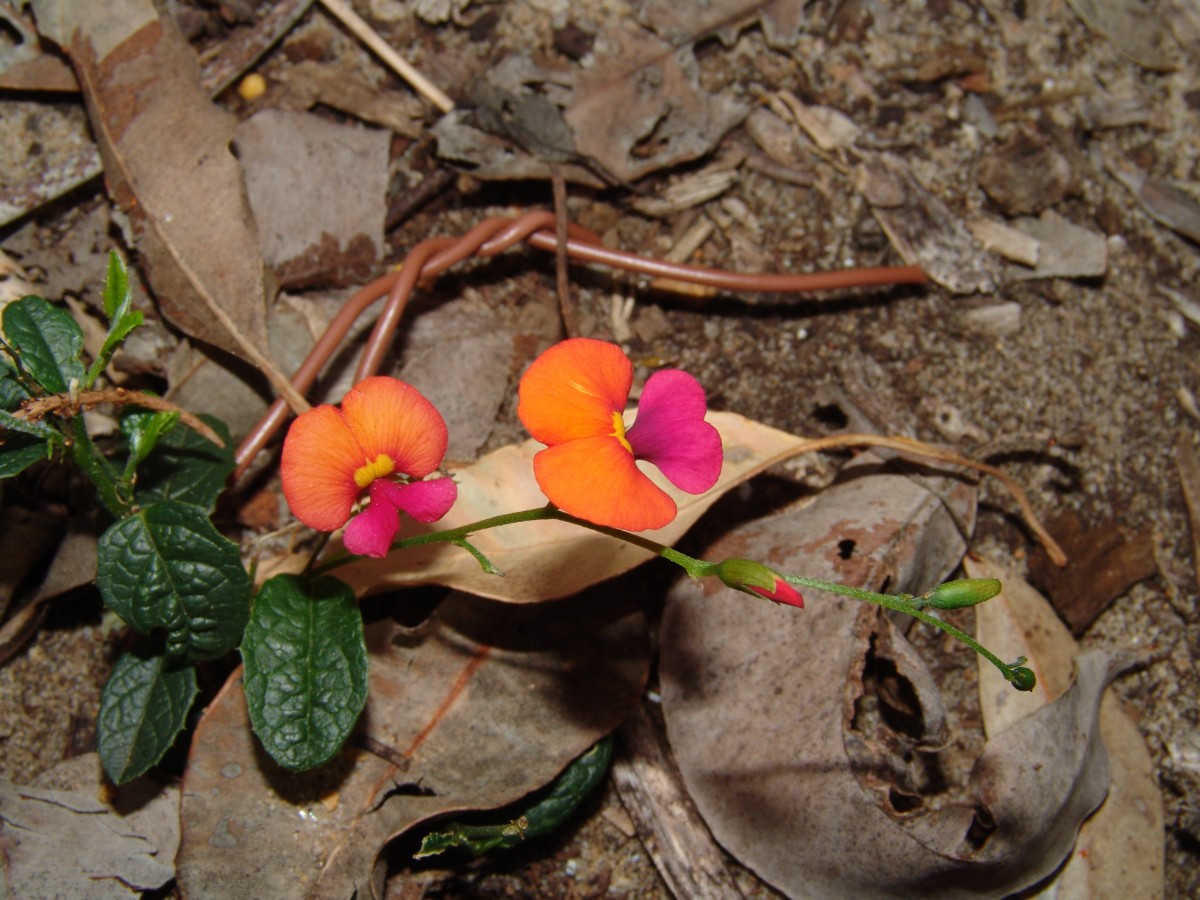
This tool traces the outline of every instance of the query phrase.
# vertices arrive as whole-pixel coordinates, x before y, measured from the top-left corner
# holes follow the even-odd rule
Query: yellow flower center
[[[367,488],[375,479],[389,475],[395,470],[395,463],[387,454],[380,454],[375,460],[357,469],[354,474],[354,481],[361,490]]]
[[[614,430],[610,435],[617,438],[623,447],[632,455],[633,451],[631,446],[625,436],[626,432],[621,412],[613,412],[612,417]]]

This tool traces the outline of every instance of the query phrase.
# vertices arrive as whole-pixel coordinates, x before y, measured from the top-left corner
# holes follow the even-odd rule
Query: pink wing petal
[[[720,435],[715,428],[703,420],[707,410],[703,388],[693,377],[679,370],[663,370],[652,375],[645,385],[638,408],[637,419],[627,432],[626,437],[637,458],[646,460],[657,466],[677,488],[697,495],[711,488],[719,478],[723,459]]]
[[[426,481],[399,484],[380,479],[371,485],[372,502],[379,498],[408,515],[415,520],[424,523],[433,523],[447,514],[457,499],[457,485],[449,478],[442,477]]]

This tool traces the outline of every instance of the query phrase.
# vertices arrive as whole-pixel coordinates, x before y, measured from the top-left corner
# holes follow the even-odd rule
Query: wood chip
[[[1002,257],[1026,266],[1033,267],[1037,266],[1040,245],[1037,239],[994,219],[977,218],[967,221],[967,227],[985,249]]]
[[[637,706],[618,731],[626,751],[615,755],[612,772],[617,790],[637,829],[643,843],[671,892],[676,897],[718,900],[743,896],[725,853],[714,840],[687,792],[671,758],[664,729],[650,715],[644,704]]]
[[[1013,270],[1013,277],[1019,280],[1059,277],[1075,278],[1103,276],[1107,269],[1107,242],[1104,235],[1074,224],[1051,210],[1046,210],[1039,219],[1021,219],[1015,224],[1018,230],[1039,242],[1038,266],[1032,270]]]

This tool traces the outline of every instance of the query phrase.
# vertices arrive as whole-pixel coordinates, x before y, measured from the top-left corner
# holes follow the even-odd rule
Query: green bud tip
[[[961,579],[943,583],[919,598],[920,604],[942,609],[962,608],[975,605],[997,596],[1003,588],[1000,580],[989,578],[976,579]]]
[[[711,574],[716,574],[724,584],[734,589],[762,597],[774,602],[803,608],[804,604],[801,594],[777,573],[762,564],[744,559],[729,559],[713,567]]]

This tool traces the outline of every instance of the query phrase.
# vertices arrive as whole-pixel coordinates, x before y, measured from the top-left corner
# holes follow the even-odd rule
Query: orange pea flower
[[[303,523],[319,531],[333,531],[346,524],[357,501],[367,492],[370,502],[347,526],[342,541],[349,552],[383,558],[399,526],[399,511],[421,522],[433,522],[445,515],[456,500],[457,487],[450,478],[421,480],[437,468],[445,454],[448,437],[444,420],[435,407],[413,387],[394,378],[378,376],[363,380],[346,394],[339,409],[329,405],[318,406],[300,415],[292,425],[284,442],[281,464],[283,491],[291,510]]]
[[[679,370],[662,370],[649,377],[642,394],[635,423],[626,430],[623,414],[632,382],[632,364],[616,344],[576,337],[553,346],[534,361],[520,381],[518,415],[533,437],[548,446],[534,457],[534,475],[547,498],[561,510],[594,523],[632,531],[661,528],[674,519],[677,509],[674,500],[637,467],[636,460],[644,460],[658,467],[673,485],[688,493],[701,493],[713,486],[721,473],[722,457],[720,434],[703,419],[707,411],[704,390],[693,377]]]

